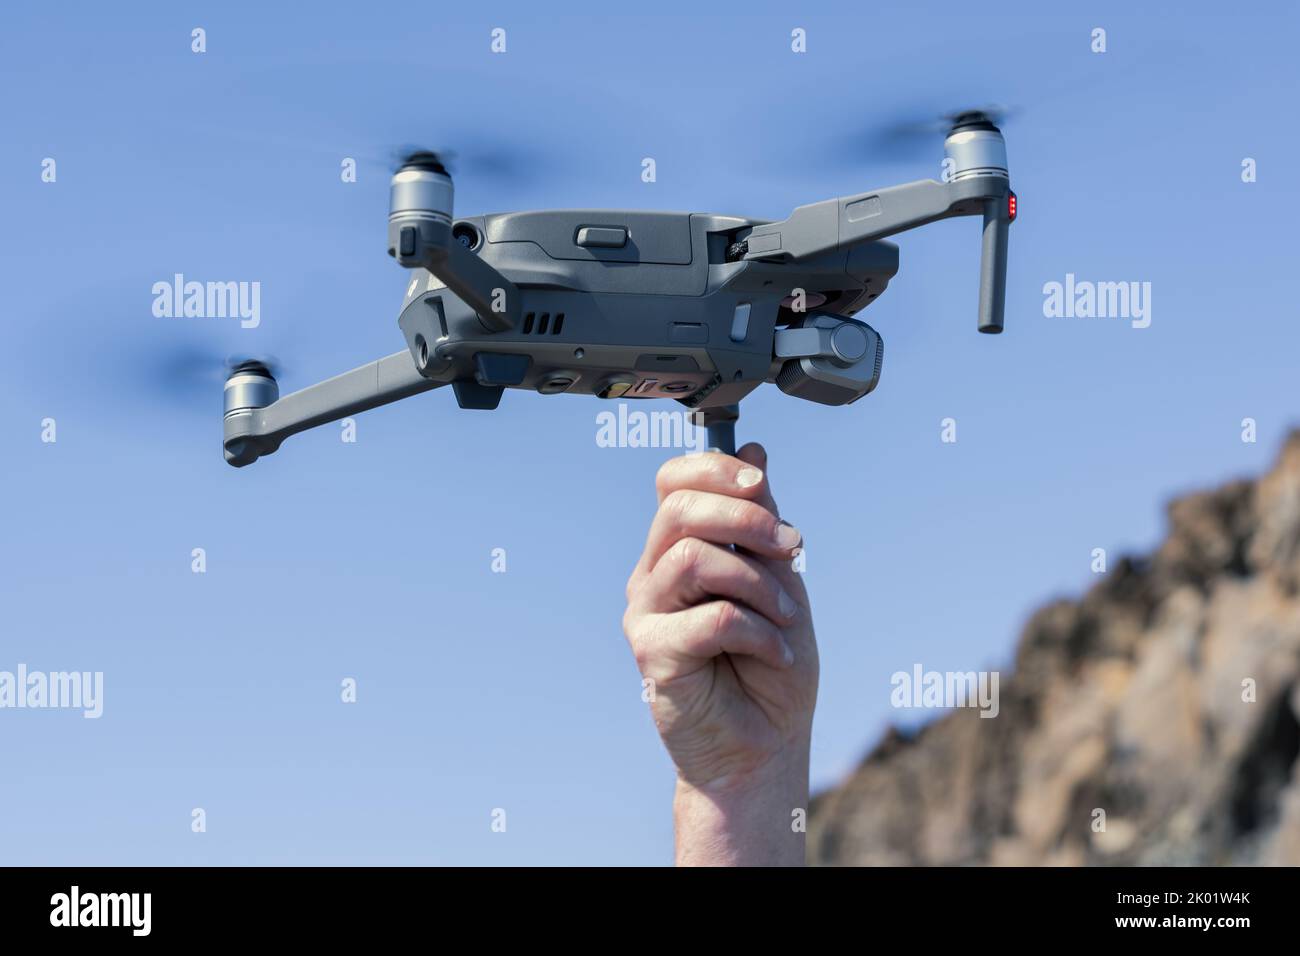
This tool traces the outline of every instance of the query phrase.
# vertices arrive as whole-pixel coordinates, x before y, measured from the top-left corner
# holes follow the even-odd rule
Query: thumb
[[[765,448],[760,444],[753,441],[743,446],[736,454],[737,458],[759,469],[768,478],[765,493],[754,500],[763,507],[778,517],[780,516],[778,507],[772,495],[770,478],[767,474],[768,457]]]

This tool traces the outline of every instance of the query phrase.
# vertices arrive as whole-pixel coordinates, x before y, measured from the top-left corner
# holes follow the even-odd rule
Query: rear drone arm
[[[955,125],[945,142],[946,163],[953,178],[947,183],[925,180],[798,207],[785,221],[758,225],[744,239],[744,259],[785,259],[798,260],[886,237],[949,217],[983,215],[979,331],[997,334],[1003,327],[1009,224],[1015,217],[1015,197],[1010,188],[1005,145],[1001,132],[983,114],[968,114]]]
[[[982,215],[984,220],[979,315],[980,332],[1001,332],[1003,322],[1008,232],[1011,219],[1009,182],[1003,178],[988,176],[947,183],[925,180],[798,207],[787,220],[755,227],[746,239],[745,259],[786,258],[797,260],[887,237],[939,220],[959,216]]]
[[[408,350],[404,350],[280,398],[275,380],[264,368],[254,366],[237,370],[225,384],[224,448],[226,461],[235,467],[241,467],[277,450],[283,440],[302,431],[439,387],[447,383],[428,379],[420,375]]]

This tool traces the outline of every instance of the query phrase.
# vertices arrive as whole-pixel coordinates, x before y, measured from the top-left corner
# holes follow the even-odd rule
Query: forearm
[[[733,781],[714,787],[697,787],[679,779],[674,799],[675,855],[678,866],[788,866],[805,864],[805,820],[808,801],[808,749],[800,746],[797,751],[782,755],[783,759],[757,773],[753,780]]]

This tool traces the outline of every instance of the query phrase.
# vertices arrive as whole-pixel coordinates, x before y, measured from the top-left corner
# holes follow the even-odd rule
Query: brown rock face
[[[1236,482],[1171,503],[1168,537],[1152,556],[1123,560],[1079,601],[1058,601],[1036,611],[1021,636],[1012,674],[1001,682],[1000,715],[982,720],[975,709],[957,709],[908,738],[892,730],[844,784],[813,799],[809,824],[809,862],[823,864],[1000,865],[1300,864],[1300,477],[1300,431],[1287,441],[1275,467],[1257,482]]]

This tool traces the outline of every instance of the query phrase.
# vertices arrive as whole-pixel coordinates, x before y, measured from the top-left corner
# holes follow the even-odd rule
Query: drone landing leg
[[[736,452],[735,425],[739,415],[739,404],[733,404],[703,409],[692,413],[693,424],[707,429],[708,450],[734,456]]]

